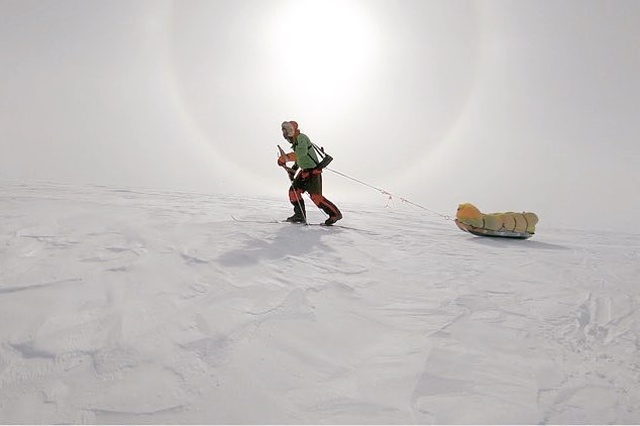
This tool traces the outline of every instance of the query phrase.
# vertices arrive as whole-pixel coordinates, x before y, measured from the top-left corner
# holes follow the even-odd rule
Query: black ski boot
[[[339,220],[342,219],[342,215],[343,214],[339,213],[338,214],[334,216],[330,216],[329,218],[325,220],[324,224],[328,226],[332,225]]]
[[[294,214],[286,219],[287,222],[298,223],[303,223],[305,222],[305,218],[296,214]]]
[[[294,205],[294,214],[286,219],[287,222],[298,223],[306,223],[306,219],[305,210],[303,202],[298,203],[297,201]]]
[[[319,208],[323,210],[329,217],[329,218],[325,220],[324,224],[328,226],[332,225],[343,217],[343,216],[339,209],[331,202],[325,198],[319,206]]]

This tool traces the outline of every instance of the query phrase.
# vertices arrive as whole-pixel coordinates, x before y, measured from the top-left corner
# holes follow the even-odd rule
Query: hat
[[[298,136],[300,133],[300,131],[298,127],[298,123],[295,121],[284,121],[281,126],[283,130],[287,130],[287,136],[292,137]]]

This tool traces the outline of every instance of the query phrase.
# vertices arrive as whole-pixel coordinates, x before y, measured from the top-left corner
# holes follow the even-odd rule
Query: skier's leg
[[[296,222],[306,222],[306,216],[305,203],[302,194],[305,191],[301,188],[297,188],[297,186],[294,182],[289,189],[289,198],[294,210],[294,214],[287,219],[287,221]]]
[[[311,184],[309,188],[309,192],[312,200],[316,206],[325,212],[330,217],[325,222],[325,224],[329,225],[334,223],[342,218],[342,215],[339,209],[330,201],[322,195],[322,182],[321,175],[319,174],[311,177]]]
[[[311,197],[312,201],[322,210],[330,217],[325,221],[325,224],[332,224],[343,218],[342,214],[335,204],[334,204],[329,200],[325,197],[319,194],[312,194]]]

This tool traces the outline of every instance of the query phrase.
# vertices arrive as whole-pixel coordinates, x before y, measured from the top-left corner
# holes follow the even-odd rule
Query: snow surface
[[[243,220],[282,218],[290,214],[284,187],[282,199],[277,200],[44,183],[0,182],[0,423],[478,423],[640,423],[639,295],[639,233],[606,233],[595,230],[548,229],[542,216],[535,237],[525,241],[476,237],[458,230],[451,221],[399,202],[365,206],[334,200],[346,214],[341,224],[355,229],[233,221],[232,215]],[[308,208],[313,223],[325,219],[320,211]]]

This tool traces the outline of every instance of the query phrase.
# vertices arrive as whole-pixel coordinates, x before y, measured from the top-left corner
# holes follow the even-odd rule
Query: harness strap
[[[319,148],[313,143],[311,143],[312,146],[317,153],[323,158],[326,156],[325,152],[323,147]]]

